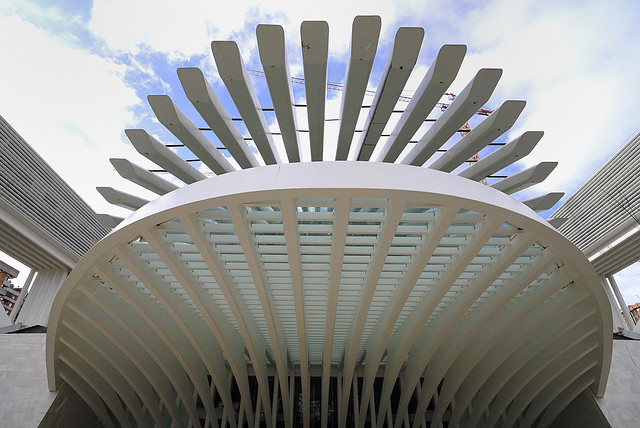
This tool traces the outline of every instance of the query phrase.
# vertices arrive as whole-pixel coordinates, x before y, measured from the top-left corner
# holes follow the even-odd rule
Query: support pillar
[[[623,312],[623,315],[626,321],[628,326],[628,330],[633,331],[635,324],[628,309],[628,307],[618,287],[613,275],[608,275],[607,278],[616,297],[620,305]]]
[[[620,312],[620,309],[618,304],[607,279],[602,275],[600,275],[601,284],[606,293],[611,307],[613,322],[613,332],[616,333],[620,331],[620,329],[625,329],[625,322]]]
[[[11,324],[15,323],[17,316],[20,311],[22,304],[35,274],[35,269],[32,268],[28,276],[14,305],[14,309],[11,313],[10,318]]]

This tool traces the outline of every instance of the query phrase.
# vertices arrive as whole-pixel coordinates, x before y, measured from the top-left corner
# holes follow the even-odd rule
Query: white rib
[[[326,95],[329,27],[326,21],[303,21],[300,28],[302,47],[302,54],[304,70],[309,134],[312,161],[322,161],[323,157]]]
[[[125,159],[119,158],[111,158],[110,161],[118,173],[124,178],[159,195],[162,195],[170,192],[178,188],[178,186],[172,183]]]
[[[338,297],[340,286],[340,281],[342,269],[351,202],[350,198],[343,197],[336,200],[333,222],[333,231],[331,243],[331,250],[328,297],[327,302],[327,312],[322,362],[321,405],[321,425],[326,427],[328,414],[328,406],[329,388],[331,369],[331,365]]]
[[[543,361],[551,361],[563,352],[583,341],[597,331],[597,327],[589,325],[578,325],[585,319],[594,314],[588,311],[586,316],[577,318],[573,321],[567,316],[569,309],[558,318],[557,310],[549,316],[550,320],[557,322],[548,323],[548,329],[530,329],[525,336],[521,346],[514,352],[508,355],[502,356],[493,351],[483,358],[483,363],[491,357],[496,356],[503,362],[500,366],[501,370],[497,370],[498,364],[490,365],[488,373],[480,373],[485,364],[475,367],[471,375],[474,381],[482,377],[488,378],[480,388],[478,384],[469,386],[469,395],[476,394],[471,408],[471,402],[466,396],[467,390],[462,394],[459,403],[454,410],[450,422],[458,421],[467,407],[469,411],[469,422],[471,427],[477,424],[482,415],[494,410],[497,406],[488,409],[488,405],[500,390],[512,377],[534,357]],[[564,319],[569,320],[570,324],[561,324]],[[579,305],[583,307],[587,305]]]
[[[109,428],[115,428],[115,427],[104,406],[103,402],[94,389],[89,385],[77,374],[70,368],[64,367],[60,369],[59,377],[64,381],[74,390],[91,409],[98,418],[104,427]]]
[[[382,422],[380,416],[386,412],[386,406],[403,363],[419,334],[423,329],[424,325],[439,303],[461,273],[496,231],[498,227],[502,225],[503,221],[497,218],[488,218],[460,255],[456,258],[453,266],[449,269],[435,286],[433,291],[429,292],[415,308],[403,325],[395,332],[389,340],[387,358],[383,383],[381,393],[380,407],[378,413],[378,423]]]
[[[173,377],[165,375],[162,368],[158,363],[158,358],[155,352],[149,352],[146,342],[136,342],[135,336],[131,336],[126,328],[111,329],[107,331],[106,326],[116,324],[131,328],[118,317],[114,318],[112,313],[106,312],[110,309],[105,309],[105,303],[109,301],[109,297],[104,290],[96,289],[91,290],[81,287],[80,291],[98,307],[101,311],[91,311],[90,315],[77,305],[69,304],[70,309],[77,314],[86,322],[103,333],[111,342],[115,344],[146,378],[153,387],[174,423],[179,424],[181,419],[176,404],[176,398],[175,393],[169,382],[173,382]]]
[[[165,95],[149,95],[147,98],[158,120],[177,138],[208,167],[216,174],[220,175],[225,173],[234,171],[235,169],[210,141],[202,133],[191,121],[174,103],[171,98]]]
[[[115,228],[118,224],[124,220],[124,218],[115,216],[108,214],[96,214],[97,219],[99,220],[101,224],[110,229],[111,229]]]
[[[459,173],[458,175],[475,181],[479,181],[513,163],[529,154],[537,144],[544,134],[542,131],[527,131],[519,137],[480,160],[476,163]]]
[[[211,244],[205,241],[202,230],[197,227],[194,219],[190,216],[183,216],[181,221],[203,258],[206,264],[221,290],[232,312],[244,340],[245,346],[253,364],[253,368],[259,385],[260,401],[264,407],[266,421],[271,421],[271,411],[267,375],[266,361],[264,357],[266,350],[266,344],[237,289],[233,287],[225,274],[220,261],[209,248]],[[242,358],[237,358],[229,364],[238,364]]]
[[[134,195],[108,187],[96,187],[96,189],[106,201],[114,205],[119,206],[134,211],[147,204],[149,201]]]
[[[377,159],[378,162],[394,162],[418,130],[457,75],[466,51],[466,45],[443,45],[440,50],[434,62],[430,67],[385,144]]]
[[[595,382],[595,378],[592,376],[585,376],[585,378],[576,380],[572,385],[563,391],[549,404],[540,420],[540,426],[550,426],[552,422],[553,422],[566,406],[568,406],[574,399]]]
[[[285,48],[284,31],[280,25],[268,25],[262,24],[257,26],[256,31],[259,53],[278,123],[289,162],[300,162],[299,140],[296,116],[293,105],[293,96]]]
[[[401,163],[419,166],[423,165],[446,141],[486,103],[493,92],[502,74],[502,69],[481,69],[472,80],[456,98],[407,155]]]
[[[298,226],[298,222],[296,216],[296,207],[293,200],[281,203],[282,217],[289,261],[288,262],[293,292],[297,330],[299,351],[299,360],[303,402],[303,425],[308,428],[310,421],[310,385],[309,362],[305,313],[305,299],[303,289],[303,280],[301,262]]]
[[[464,338],[462,342],[472,343],[466,348],[466,352],[462,351],[461,346],[450,355],[441,373],[447,373],[442,388],[439,393],[439,397],[434,414],[434,418],[442,418],[448,404],[453,400],[453,396],[466,376],[477,363],[483,354],[491,349],[490,344],[495,344],[503,334],[507,332],[506,325],[516,325],[562,287],[567,284],[574,275],[560,275],[553,280],[553,284],[548,284],[528,293],[530,297],[523,302],[514,302],[492,320],[489,311],[487,315],[480,315],[482,325],[488,321],[491,327],[487,328],[487,334],[483,335],[478,331],[475,337],[469,335]],[[513,292],[509,291],[505,293],[504,301],[497,305],[497,309],[503,308],[521,291],[537,277],[533,275],[527,275],[516,285],[517,290]],[[534,270],[537,274],[546,267],[546,262],[551,260],[547,259],[542,261]],[[510,324],[499,323],[497,319],[502,319]],[[444,354],[447,357],[447,346],[443,346]],[[429,393],[436,390],[437,385],[430,388]],[[542,325],[545,320],[538,320],[538,325]],[[471,353],[474,346],[479,351]],[[431,373],[427,367],[427,378]],[[484,336],[486,340],[478,340]],[[423,393],[426,391],[423,384]],[[520,308],[519,312],[514,308]]]
[[[191,326],[186,326],[190,341],[194,343],[194,347],[208,368],[210,374],[216,379],[215,374],[226,372],[225,364],[222,354],[222,350],[228,355],[227,360],[237,380],[238,389],[243,396],[250,396],[246,367],[243,356],[244,345],[218,307],[211,300],[204,289],[194,283],[193,279],[185,272],[189,271],[181,267],[161,240],[158,232],[152,229],[147,229],[143,235],[155,252],[187,293],[203,318],[216,340],[207,335],[195,333],[195,322],[191,320]],[[245,401],[246,405],[245,411],[252,421],[252,409],[250,401]],[[193,315],[184,310],[182,314],[177,314],[181,319]],[[235,424],[235,415],[228,416],[231,424]],[[223,385],[223,378],[219,375],[217,385]],[[176,300],[174,296],[162,297]],[[175,301],[173,305],[179,305]],[[185,319],[185,324],[189,321]]]
[[[60,361],[68,367],[92,389],[99,395],[102,400],[112,412],[118,421],[121,427],[131,427],[120,400],[116,392],[108,385],[106,381],[94,372],[90,372],[90,367],[84,362],[78,359],[72,359],[62,348],[59,357]]]
[[[236,106],[250,134],[264,161],[267,165],[271,164],[282,163],[270,132],[255,91],[250,81],[248,73],[240,56],[237,44],[232,41],[213,41],[210,46],[220,75]]]
[[[278,379],[281,385],[282,405],[286,416],[289,412],[290,399],[288,395],[286,378],[288,374],[287,359],[288,350],[279,316],[273,303],[273,297],[268,286],[267,286],[262,268],[255,250],[255,244],[248,230],[245,217],[239,206],[231,206],[228,207],[234,227],[247,261],[263,311],[272,344],[277,369]],[[285,427],[289,428],[291,423],[289,419],[285,417]],[[274,396],[274,402],[278,400]]]
[[[351,45],[345,80],[340,113],[340,124],[335,160],[347,160],[356,125],[360,112],[376,52],[381,26],[381,20],[379,16],[358,16],[353,20]]]
[[[375,251],[370,262],[362,292],[360,294],[356,312],[344,345],[343,370],[343,385],[351,384],[363,331],[372,300],[388,253],[404,211],[407,201],[396,197],[391,203],[383,223],[383,227],[378,233]],[[341,425],[345,423],[349,397],[350,388],[346,388],[341,404],[339,419]]]
[[[597,365],[597,359],[594,354],[587,351],[584,354],[580,353],[576,356],[572,354],[570,358],[565,359],[559,358],[552,363],[527,385],[527,387],[521,394],[514,398],[513,402],[505,419],[505,426],[511,426],[515,421],[520,416],[527,405],[530,405],[520,426],[526,427],[530,426],[535,419],[548,403],[547,400],[552,399],[561,391],[593,367]],[[598,346],[594,343],[592,349]]]
[[[555,168],[558,164],[558,162],[543,162],[514,174],[495,183],[490,186],[507,194],[511,194],[519,191],[544,181]]]
[[[141,129],[126,129],[125,133],[138,152],[166,170],[173,175],[188,184],[204,179],[207,177],[184,160],[145,131]]]
[[[167,376],[174,374],[176,381],[174,385],[184,404],[192,421],[199,421],[192,395],[192,385],[201,397],[207,397],[209,388],[206,379],[206,369],[203,363],[192,351],[197,345],[190,336],[193,336],[183,317],[185,312],[180,303],[168,293],[174,293],[156,286],[154,282],[138,263],[122,247],[115,250],[116,255],[147,289],[151,291],[172,316],[170,320],[159,311],[157,305],[137,288],[123,286],[118,279],[105,269],[96,269],[100,277],[109,283],[128,304],[136,309],[137,314],[144,320],[171,352],[159,354],[163,370],[168,371]],[[211,401],[207,407],[207,412],[211,417],[216,414]],[[180,371],[174,364],[179,365],[185,372]],[[217,350],[213,348],[209,351],[214,354]],[[173,299],[174,306],[170,304]]]
[[[525,101],[518,101],[510,100],[505,102],[478,125],[469,132],[457,143],[439,158],[429,165],[430,168],[448,172],[452,171],[481,150],[512,127],[526,105]]]
[[[559,348],[547,348],[553,350],[550,354],[544,350],[538,355],[548,355],[548,359],[538,361],[535,354],[533,359],[527,359],[527,363],[521,366],[517,373],[511,375],[508,382],[505,383],[495,398],[488,415],[486,422],[492,424],[500,418],[506,408],[530,381],[535,378],[540,376],[540,372],[565,352],[576,346],[584,346],[584,338],[593,334],[593,328],[591,329],[586,329],[587,333],[582,333],[580,341],[576,344],[566,344],[553,342]],[[572,314],[574,318],[583,319],[592,314],[575,314],[575,311],[568,311],[566,319],[571,326],[581,323],[579,322],[572,324],[568,316]],[[573,356],[573,353],[567,354]],[[583,337],[582,334],[588,335]]]
[[[458,211],[458,207],[448,207],[441,210],[436,220],[436,224],[433,230],[427,230],[425,241],[415,259],[405,279],[403,288],[396,291],[369,338],[366,348],[367,357],[363,382],[361,404],[358,417],[362,420],[366,419],[366,412],[370,396],[373,390],[373,385],[377,371],[384,354],[387,350],[386,345],[405,303],[429,259],[433,254]]]
[[[201,70],[197,68],[178,68],[177,73],[185,93],[190,101],[204,120],[240,166],[242,168],[247,168],[259,166],[258,162],[222,104],[203,75]]]
[[[526,205],[535,211],[544,211],[550,209],[564,196],[565,192],[553,192],[537,197],[522,201],[522,203]]]
[[[361,136],[355,148],[355,159],[368,161],[388,121],[417,60],[424,35],[424,29],[420,27],[402,27],[397,31],[392,49],[390,53],[380,79],[369,113],[365,122]]]
[[[117,394],[123,401],[127,410],[131,412],[136,422],[138,427],[145,427],[149,426],[143,414],[135,392],[131,387],[131,384],[125,381],[109,362],[105,360],[92,349],[82,338],[75,336],[71,329],[66,332],[62,332],[59,340],[71,351],[82,360],[81,364],[85,367],[84,372],[91,370]],[[72,359],[76,359],[71,353],[67,356]],[[69,328],[68,322],[65,326]]]
[[[132,364],[130,359],[110,340],[100,331],[94,327],[92,331],[87,328],[90,324],[84,321],[78,314],[68,313],[63,323],[79,337],[97,354],[104,359],[115,368],[122,377],[133,387],[156,424],[160,426],[163,422],[159,409],[160,404],[154,396],[154,392],[151,385],[147,379],[143,379],[139,370]]]
[[[402,411],[406,409],[421,374],[426,371],[425,380],[421,388],[421,401],[417,411],[418,416],[423,402],[425,407],[436,388],[431,385],[437,384],[462,349],[475,337],[482,336],[481,331],[492,318],[548,266],[552,259],[547,257],[540,257],[539,265],[519,277],[513,284],[503,285],[496,291],[494,299],[490,302],[473,309],[468,309],[512,264],[532,244],[533,236],[527,235],[514,238],[511,245],[502,249],[502,254],[482,273],[478,275],[476,280],[463,288],[454,301],[430,323],[429,331],[438,331],[427,335],[424,330],[414,344],[405,371],[406,382],[400,397],[398,410]],[[439,398],[440,403],[443,394],[441,390]],[[411,376],[417,372],[415,381]]]

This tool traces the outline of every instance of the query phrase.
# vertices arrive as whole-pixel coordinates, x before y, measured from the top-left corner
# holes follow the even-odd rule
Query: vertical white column
[[[613,322],[613,326],[614,332],[618,332],[620,328],[621,329],[625,329],[625,324],[624,320],[621,315],[619,306],[608,282],[604,276],[600,274],[601,283],[607,295],[611,307]]]
[[[607,278],[616,297],[621,307],[623,314],[628,326],[628,330],[633,330],[635,326],[635,323],[632,318],[627,305],[618,287],[613,275],[608,275]]]
[[[10,320],[12,324],[15,323],[17,316],[20,311],[23,302],[29,288],[33,279],[36,270],[32,268],[15,303],[14,308],[10,316]]]

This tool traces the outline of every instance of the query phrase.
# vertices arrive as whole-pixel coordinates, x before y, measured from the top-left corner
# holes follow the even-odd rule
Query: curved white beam
[[[448,107],[445,111],[418,142],[402,161],[403,164],[421,166],[466,122],[473,116],[480,107],[486,103],[493,92],[502,74],[502,69],[481,69],[471,81]]]
[[[593,352],[584,351],[568,358],[558,358],[542,371],[539,376],[531,380],[519,395],[514,398],[505,419],[505,426],[511,426],[520,416],[527,406],[529,406],[520,425],[526,427],[530,426],[538,415],[545,407],[548,399],[552,399],[575,380],[592,368],[597,365],[597,359]],[[592,350],[598,346],[594,342]]]
[[[118,173],[124,178],[159,195],[162,195],[170,192],[178,188],[178,186],[127,160],[122,158],[111,158],[110,161]]]
[[[105,292],[99,288],[89,290],[83,287],[79,290],[96,305],[88,306],[85,311],[77,305],[72,304],[68,305],[74,313],[81,317],[83,321],[97,329],[123,353],[127,359],[131,361],[152,386],[174,424],[180,424],[181,419],[175,399],[175,390],[156,361],[157,356],[153,352],[148,353],[144,343],[140,343],[123,328],[113,329],[107,329],[106,326],[126,324],[119,318],[113,318],[113,314],[108,313],[104,303],[114,296],[104,296]]]
[[[217,175],[219,175],[236,170],[223,155],[218,150],[209,139],[206,138],[202,133],[180,109],[175,104],[168,95],[149,95],[147,99],[157,118],[161,123],[209,168]]]
[[[444,414],[448,403],[452,401],[455,393],[464,379],[485,353],[490,351],[491,345],[495,345],[507,329],[505,323],[518,324],[541,305],[561,288],[569,283],[576,274],[564,271],[554,273],[546,285],[537,287],[529,292],[530,296],[525,302],[519,301],[514,302],[503,310],[500,315],[489,321],[490,327],[486,330],[495,332],[484,335],[479,334],[474,338],[466,337],[467,341],[471,343],[465,352],[454,353],[450,360],[454,364],[447,364],[443,372],[446,372],[434,414],[434,418],[441,418]],[[545,324],[545,313],[538,312],[534,318],[537,325],[541,327]],[[524,278],[519,284],[520,291],[536,280],[530,278]],[[515,292],[506,295],[504,299],[508,302],[519,293]],[[471,353],[474,346],[479,351]],[[487,339],[483,341],[478,339],[483,336]],[[498,306],[507,306],[506,302]],[[435,385],[429,392],[435,391]],[[498,356],[495,360],[499,360]]]
[[[505,355],[499,355],[497,351],[491,351],[484,356],[481,361],[473,370],[463,384],[455,399],[455,407],[452,412],[451,421],[458,423],[462,418],[464,413],[468,411],[468,420],[477,424],[479,419],[484,412],[488,410],[488,405],[507,380],[539,352],[539,359],[550,360],[563,348],[567,349],[584,340],[596,331],[595,327],[581,322],[591,317],[592,313],[582,317],[572,318],[566,314],[572,312],[557,314],[561,311],[556,310],[548,316],[551,322],[545,320],[546,328],[533,328],[523,329],[524,335],[519,347],[512,352]],[[569,320],[570,324],[566,326],[559,323],[564,320]],[[490,358],[497,358],[498,362],[489,363]],[[509,375],[501,374],[505,370]],[[489,394],[484,396],[485,391]]]
[[[82,339],[83,343],[81,346],[86,346],[91,347],[91,351],[84,351],[86,355],[94,353],[107,361],[111,366],[117,370],[120,376],[131,386],[135,389],[135,393],[140,397],[142,403],[149,413],[157,426],[162,425],[163,419],[159,409],[161,403],[158,398],[147,379],[143,379],[141,374],[138,370],[116,345],[88,322],[84,322],[82,318],[77,314],[67,314],[63,323],[72,331]]]
[[[282,163],[256,94],[239,52],[237,44],[232,41],[213,41],[210,46],[220,75],[236,106],[250,134],[266,165]]]
[[[259,386],[259,402],[256,407],[257,417],[260,413],[258,409],[263,406],[266,421],[271,421],[271,402],[269,394],[266,362],[264,356],[266,352],[266,344],[257,327],[239,291],[233,286],[233,282],[224,271],[224,263],[215,253],[216,244],[204,238],[203,233],[208,233],[197,227],[196,220],[191,216],[185,216],[180,219],[190,237],[193,241],[214,278],[221,290],[238,326],[243,338],[247,352],[253,363],[253,367]],[[232,367],[240,362],[242,358],[236,357],[230,363]],[[226,341],[221,341],[222,346],[226,346]],[[236,371],[242,370],[242,366],[238,366]],[[229,349],[226,353],[231,354]]]
[[[60,378],[69,385],[83,400],[88,405],[105,428],[115,428],[115,426],[108,414],[101,399],[93,388],[89,385],[77,374],[71,369],[66,367],[60,369]]]
[[[405,377],[409,379],[405,384],[399,400],[398,412],[406,411],[412,392],[418,383],[420,374],[424,373],[424,381],[421,387],[421,397],[415,414],[420,418],[423,412],[422,407],[426,405],[435,392],[435,388],[460,352],[475,338],[483,336],[482,331],[496,330],[485,326],[496,318],[496,314],[536,278],[553,261],[552,257],[545,254],[538,256],[535,265],[527,273],[522,273],[508,283],[495,286],[494,297],[491,301],[477,303],[475,307],[471,307],[495,282],[500,283],[499,277],[506,271],[513,268],[514,263],[532,244],[534,236],[527,234],[512,238],[512,245],[503,248],[500,255],[496,256],[493,265],[478,275],[476,279],[463,288],[455,302],[450,303],[436,318],[430,321],[434,328],[438,327],[447,336],[443,339],[434,339],[422,333],[414,345],[405,370]],[[417,373],[415,382],[411,377],[413,373]],[[437,400],[442,401],[443,390]]]
[[[477,235],[471,237],[470,242],[452,262],[452,266],[438,280],[435,285],[416,306],[411,314],[389,340],[387,358],[380,399],[380,407],[378,411],[378,424],[382,423],[380,417],[385,415],[393,387],[406,358],[427,321],[460,274],[467,266],[475,256],[479,249],[485,246],[489,240],[503,223],[503,219],[494,217],[487,220],[486,223],[477,225],[478,230]]]
[[[566,407],[580,394],[595,382],[594,376],[584,375],[584,379],[579,378],[570,386],[563,391],[549,404],[540,420],[540,426],[550,426],[551,424],[564,409]]]
[[[197,411],[193,397],[193,382],[203,381],[194,374],[203,372],[192,359],[181,364],[180,362],[183,357],[183,352],[178,350],[178,346],[181,345],[188,349],[183,335],[176,337],[176,334],[180,334],[169,319],[163,317],[157,308],[157,304],[153,302],[140,290],[136,288],[125,288],[123,284],[106,270],[96,268],[97,276],[111,286],[135,311],[130,313],[120,313],[112,316],[119,316],[129,327],[127,331],[138,341],[144,344],[145,349],[162,369],[170,379],[189,417],[193,421],[198,420]],[[200,386],[199,395],[205,396]],[[175,341],[171,341],[170,337],[174,337]],[[190,353],[184,355],[189,358]]]
[[[246,367],[243,356],[243,343],[237,336],[235,330],[222,315],[222,311],[211,300],[200,286],[196,285],[194,279],[188,274],[189,268],[180,266],[180,262],[171,254],[165,243],[161,241],[160,233],[153,229],[146,229],[143,236],[149,243],[151,247],[187,293],[198,310],[216,339],[217,344],[212,337],[196,332],[201,330],[194,320],[189,320],[190,311],[184,310],[178,316],[185,319],[185,324],[190,322],[191,326],[186,325],[191,342],[198,344],[193,346],[207,366],[217,385],[224,385],[221,374],[226,372],[225,364],[219,345],[222,344],[224,350],[228,356],[227,361],[237,379],[237,385],[244,398],[250,396]],[[245,411],[250,424],[254,418],[250,400],[244,399]],[[172,306],[176,306],[175,297],[168,294],[167,299],[174,299]],[[235,416],[227,413],[233,426]],[[219,387],[219,391],[223,396],[224,390]],[[229,403],[231,397],[225,397]],[[230,408],[226,402],[226,408]],[[163,293],[159,288],[158,292]]]
[[[281,205],[282,215],[287,251],[289,258],[288,264],[290,269],[294,301],[299,351],[299,363],[301,379],[303,406],[303,424],[305,427],[309,426],[310,420],[310,396],[309,392],[310,386],[309,361],[307,333],[305,311],[305,301],[303,287],[303,282],[302,266],[300,250],[298,223],[294,201],[289,202]]]
[[[84,361],[79,358],[74,358],[65,347],[61,347],[60,360],[63,363],[77,375],[92,389],[96,392],[101,399],[112,412],[121,427],[133,427],[126,415],[123,404],[118,395],[103,378],[89,367]]]
[[[186,96],[198,112],[228,151],[242,168],[247,168],[260,166],[254,155],[235,125],[233,121],[209,84],[200,69],[193,67],[187,68],[178,68],[177,73]]]
[[[417,60],[424,35],[424,29],[420,27],[400,27],[395,36],[394,43],[381,76],[370,110],[364,125],[363,131],[355,148],[355,159],[368,161],[388,121]]]
[[[350,387],[358,355],[358,351],[369,310],[385,261],[404,211],[407,201],[399,197],[389,208],[384,221],[385,227],[378,237],[375,247],[375,251],[368,269],[363,289],[359,297],[356,312],[348,333],[344,348],[342,384]],[[342,398],[339,419],[340,424],[345,424],[348,405],[350,388],[346,387]]]
[[[326,21],[303,21],[300,27],[305,85],[311,154],[311,161],[322,161],[324,144],[325,108],[327,85],[327,74],[329,29]]]
[[[333,222],[334,235],[331,243],[329,285],[327,300],[327,309],[325,333],[322,358],[321,397],[321,425],[326,426],[328,418],[328,412],[329,390],[332,361],[332,355],[334,339],[337,307],[339,296],[341,276],[344,257],[346,237],[351,203],[351,198],[343,197],[336,200]],[[357,383],[357,379],[354,379],[354,388]]]
[[[104,360],[98,355],[82,340],[71,338],[67,341],[66,337],[74,334],[69,331],[62,333],[60,340],[69,350],[82,360],[86,372],[89,368],[107,384],[125,404],[125,408],[132,414],[138,427],[148,427],[149,425],[143,414],[136,394],[129,383],[125,381],[109,362]],[[71,359],[73,354],[68,354]]]
[[[439,158],[429,165],[429,168],[450,172],[469,159],[475,154],[485,147],[512,127],[526,105],[526,101],[507,100],[499,108],[492,113],[478,125],[469,132],[458,142]]]
[[[379,16],[358,16],[353,20],[351,42],[349,58],[345,75],[345,82],[340,111],[340,123],[335,160],[347,160],[355,130],[356,125],[360,112],[376,52],[381,28],[381,20]]]
[[[560,352],[556,349],[549,359],[544,361],[534,361],[530,360],[516,373],[496,396],[485,420],[488,426],[492,426],[499,419],[505,416],[505,412],[508,406],[507,418],[517,418],[521,415],[516,413],[518,408],[521,412],[542,389],[558,375],[571,366],[584,355],[588,353],[593,353],[593,348],[589,342],[584,339],[574,345],[561,347]],[[573,349],[577,349],[582,352],[578,354]],[[516,384],[516,381],[521,381],[521,384]]]
[[[281,25],[273,25],[259,24],[256,29],[256,33],[259,53],[276,116],[289,162],[300,162],[300,147],[296,115],[293,104],[293,96],[285,47],[284,31]]]
[[[288,349],[284,336],[281,322],[273,301],[273,296],[267,284],[261,263],[255,250],[255,243],[249,231],[245,216],[238,205],[232,205],[228,207],[234,227],[245,256],[260,302],[271,340],[279,380],[281,387],[282,404],[285,416],[289,414],[290,399],[287,388],[288,365],[287,361]],[[291,421],[285,417],[285,426],[289,428]],[[274,403],[278,398],[274,397]]]
[[[126,247],[121,247],[114,250],[118,259],[153,295],[166,309],[172,320],[166,318],[159,313],[157,305],[143,293],[136,288],[127,287],[120,283],[119,279],[104,267],[98,270],[99,275],[113,287],[141,316],[166,345],[177,360],[182,362],[182,366],[198,394],[202,397],[209,418],[214,418],[216,413],[212,401],[208,400],[209,388],[206,377],[207,370],[204,361],[218,360],[217,371],[209,370],[215,381],[221,382],[221,375],[220,370],[224,367],[220,350],[215,341],[207,340],[207,335],[196,335],[195,331],[202,331],[199,325],[201,321],[192,316],[192,312],[185,310],[183,301],[173,292],[158,286],[145,268]],[[175,387],[186,396],[183,400],[192,420],[195,421],[193,413],[195,406],[187,392],[187,387],[184,383]],[[223,394],[221,399],[227,408],[234,407],[230,397]],[[230,417],[230,425],[235,428],[235,418]],[[208,344],[206,353],[200,341]],[[211,356],[203,361],[203,355]]]
[[[400,315],[413,288],[423,272],[424,268],[435,251],[442,238],[447,231],[459,210],[457,207],[448,207],[439,211],[435,220],[433,228],[429,227],[425,232],[426,236],[423,238],[429,242],[420,248],[419,252],[412,262],[412,266],[408,272],[404,286],[395,292],[388,305],[369,338],[366,347],[366,362],[363,382],[361,404],[358,410],[360,421],[365,419],[370,396],[373,391],[373,385],[378,368],[383,357],[387,350],[386,346]]]
[[[205,179],[206,176],[193,167],[171,150],[165,146],[152,136],[142,129],[126,129],[125,133],[134,147],[138,152],[166,170],[168,172],[188,184]]]

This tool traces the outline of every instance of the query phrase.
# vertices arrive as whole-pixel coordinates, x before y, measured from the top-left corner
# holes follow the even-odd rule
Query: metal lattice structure
[[[325,22],[304,22],[301,28],[311,162],[300,162],[300,145],[281,26],[257,26],[258,45],[285,152],[279,154],[235,42],[212,42],[212,49],[219,72],[256,147],[254,153],[199,70],[190,68],[177,71],[186,94],[240,168],[236,168],[165,95],[148,97],[157,118],[217,176],[209,178],[143,130],[126,131],[137,150],[187,185],[180,187],[124,159],[111,161],[123,176],[163,196],[150,202],[110,188],[100,188],[109,201],[136,210],[83,258],[62,287],[52,310],[47,346],[49,383],[53,391],[64,381],[80,393],[105,426],[415,426],[516,426],[547,425],[575,396],[590,386],[597,395],[603,394],[611,358],[611,315],[608,300],[589,262],[577,248],[534,212],[555,204],[558,193],[520,202],[508,195],[545,179],[556,163],[543,163],[486,186],[477,182],[529,154],[543,133],[530,131],[455,175],[450,173],[512,126],[524,106],[523,101],[507,101],[444,154],[422,167],[488,99],[502,71],[484,68],[417,142],[411,140],[454,79],[466,50],[464,46],[443,46],[411,101],[380,149],[377,162],[369,161],[416,61],[424,32],[421,28],[400,28],[357,145],[351,146],[380,32],[380,17],[356,17],[344,92],[335,161],[323,161],[328,27]]]

